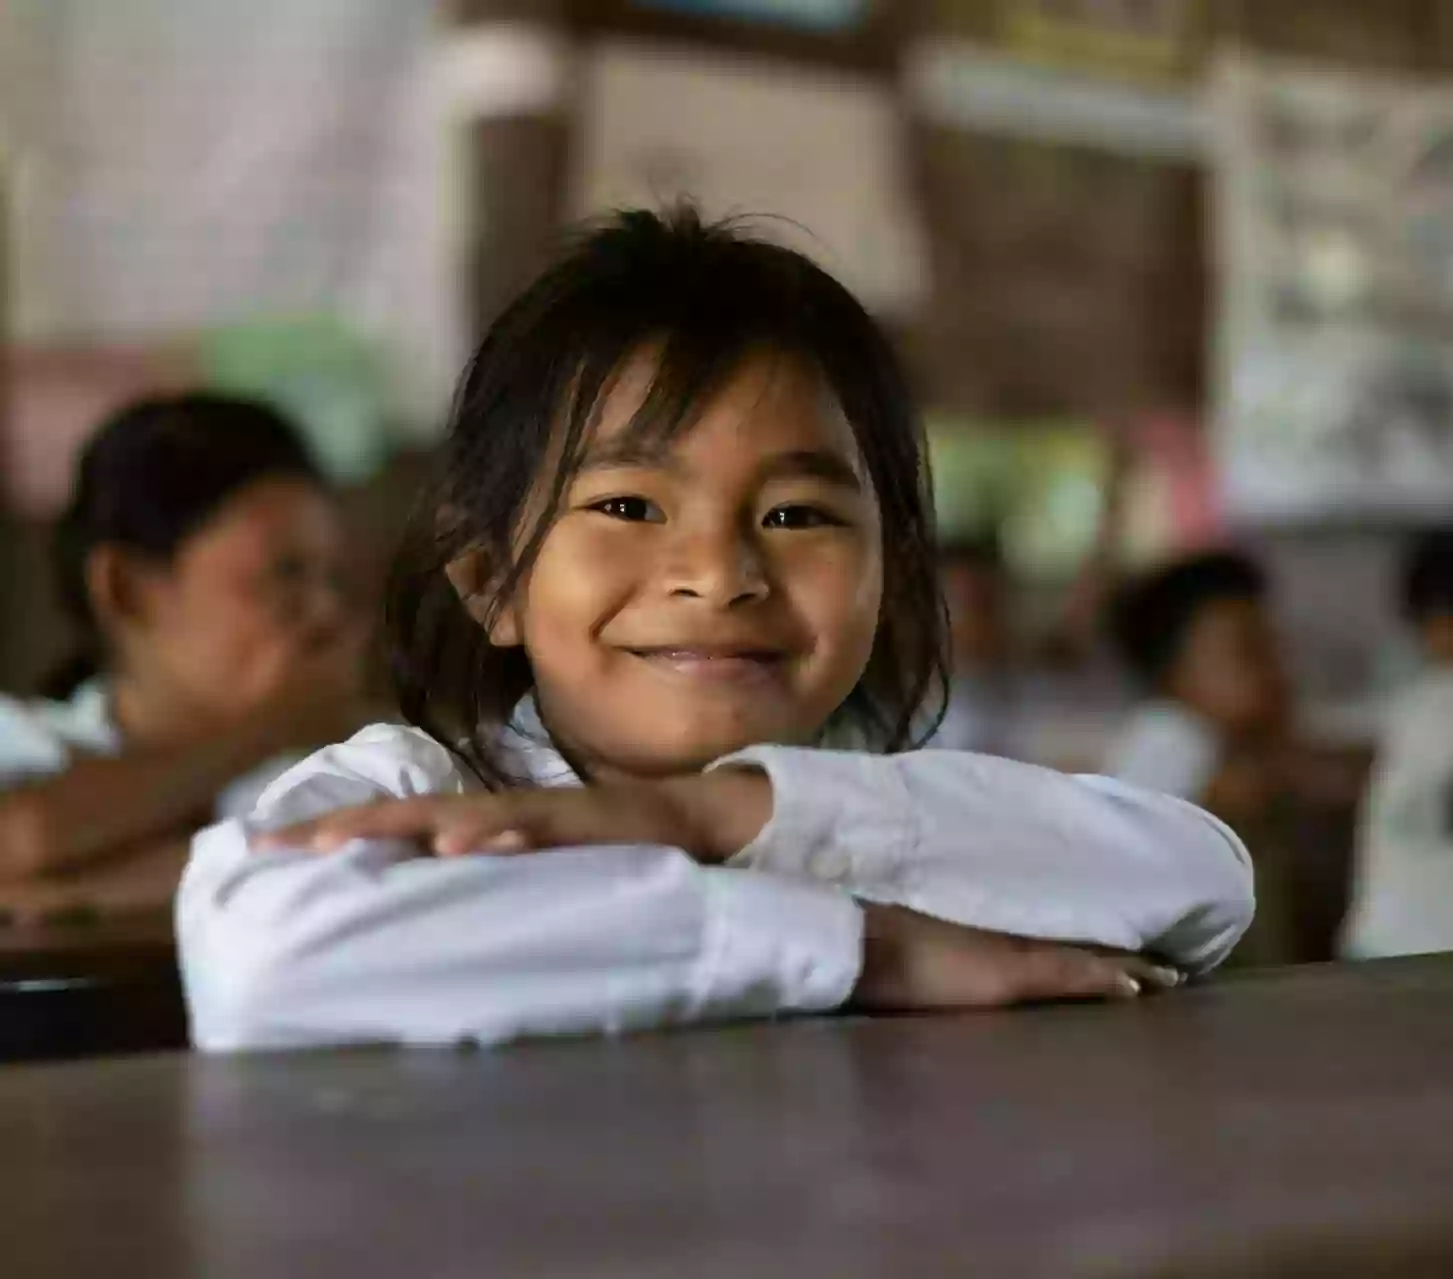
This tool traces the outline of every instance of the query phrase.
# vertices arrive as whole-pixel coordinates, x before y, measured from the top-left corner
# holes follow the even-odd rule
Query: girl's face
[[[852,691],[868,662],[878,624],[883,574],[879,511],[848,424],[815,375],[782,359],[749,361],[687,431],[651,450],[630,446],[627,429],[649,386],[653,365],[644,357],[628,367],[603,404],[600,422],[530,572],[490,635],[495,644],[522,644],[532,665],[539,711],[558,747],[587,773],[648,776],[695,770],[748,744],[810,742]]]
[[[275,477],[256,481],[233,496],[162,565],[128,564],[123,607],[111,607],[110,628],[126,669],[179,706],[206,718],[230,718],[254,709],[280,688],[303,659],[337,641],[344,622],[344,533],[335,503],[315,485],[297,478]]]

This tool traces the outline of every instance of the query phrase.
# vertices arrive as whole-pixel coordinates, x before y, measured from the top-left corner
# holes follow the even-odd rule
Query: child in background
[[[1114,606],[1112,621],[1115,642],[1125,666],[1150,698],[1134,713],[1111,753],[1109,774],[1139,786],[1207,804],[1224,816],[1246,817],[1264,803],[1260,762],[1284,740],[1292,702],[1279,647],[1266,607],[1266,581],[1259,567],[1238,552],[1220,552],[1183,559],[1128,585]]]
[[[1327,958],[1345,903],[1345,876],[1356,782],[1345,782],[1339,762],[1300,741],[1295,732],[1291,691],[1267,601],[1267,582],[1260,568],[1245,555],[1225,550],[1182,559],[1133,582],[1120,594],[1111,621],[1122,660],[1150,698],[1135,712],[1112,751],[1107,771],[1120,780],[1203,804],[1237,830],[1256,852],[1259,906],[1257,922],[1237,957],[1246,962],[1281,962]]]
[[[178,898],[179,942],[195,1043],[210,1050],[374,1040],[485,1042],[842,1006],[928,1008],[1131,993],[1218,963],[1246,926],[1253,906],[1246,852],[1221,824],[1190,806],[1101,779],[1078,779],[974,754],[911,750],[926,707],[941,705],[944,655],[923,439],[897,358],[859,303],[807,258],[681,211],[668,218],[628,212],[583,241],[502,314],[467,369],[432,492],[400,563],[390,610],[396,680],[409,727],[376,726],[318,754],[272,785],[251,814],[199,834]]]
[[[1365,958],[1453,949],[1453,529],[1440,529],[1422,535],[1411,545],[1403,575],[1402,606],[1404,617],[1417,636],[1425,664],[1424,670],[1392,704],[1381,736],[1374,775],[1362,815],[1352,907],[1342,939],[1346,954]]]
[[[49,701],[0,697],[0,882],[34,880],[83,869],[186,836],[224,811],[249,808],[263,786],[304,752],[358,722],[359,639],[345,609],[343,531],[334,501],[292,427],[269,408],[245,401],[199,394],[136,403],[103,425],[83,452],[71,504],[57,529],[55,553],[59,590],[85,637],[85,652],[52,678]]]

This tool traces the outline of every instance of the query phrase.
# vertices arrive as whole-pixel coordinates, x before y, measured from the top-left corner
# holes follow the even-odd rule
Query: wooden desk
[[[88,1276],[116,1266],[157,1279],[392,1276],[659,1279],[861,1279],[865,1277],[1291,1276],[1449,1276],[1453,1263],[1453,959],[1252,976],[1135,1005],[1061,1008],[945,1019],[813,1022],[652,1035],[621,1042],[546,1043],[487,1053],[370,1050],[222,1060],[166,1056],[0,1069],[0,1206],[8,1271],[29,1276]]]
[[[155,909],[84,922],[47,924],[25,923],[0,926],[0,1062],[29,1058],[76,1056],[184,1047],[187,1040],[170,911]]]
[[[171,902],[187,856],[188,842],[179,839],[67,875],[28,883],[0,885],[0,1061],[184,1047],[187,1040],[173,937]]]

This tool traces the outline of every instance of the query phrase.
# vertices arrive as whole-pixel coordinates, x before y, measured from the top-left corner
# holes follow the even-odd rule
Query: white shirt
[[[861,900],[897,904],[950,920],[1015,934],[1157,952],[1191,970],[1205,970],[1226,957],[1254,912],[1251,868],[1245,850],[1226,826],[1187,804],[1103,779],[1075,778],[1003,760],[935,750],[889,756],[760,746],[720,762],[760,765],[773,787],[773,815],[755,840],[723,868],[702,867],[676,848],[587,846],[506,857],[422,858],[398,841],[356,841],[333,854],[250,850],[248,832],[383,798],[475,789],[451,754],[418,730],[379,724],[311,757],[270,787],[250,817],[199,833],[177,897],[178,935],[194,1043],[209,1051],[364,1041],[497,1042],[527,1035],[586,1033],[839,1006],[855,987],[862,961]],[[540,784],[579,784],[555,752],[536,745],[523,761]]]
[[[110,690],[104,678],[82,683],[66,701],[26,700],[0,695],[0,791],[64,773],[79,757],[115,757],[123,753],[123,740],[112,716]],[[299,761],[299,755],[281,757],[256,768],[228,785],[218,796],[214,811],[218,817],[243,815],[252,809],[267,786]]]
[[[1365,958],[1453,949],[1453,673],[1433,671],[1417,680],[1390,708],[1360,825],[1352,904],[1343,931],[1343,950],[1351,956]]]
[[[1201,800],[1214,777],[1220,760],[1220,744],[1214,729],[1196,713],[1170,700],[1153,700],[1134,709],[1110,750],[1105,772],[1131,785],[1193,801]]]

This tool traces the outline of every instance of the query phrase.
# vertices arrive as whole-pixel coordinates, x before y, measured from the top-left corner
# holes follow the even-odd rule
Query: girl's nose
[[[728,607],[766,597],[770,589],[761,550],[754,538],[742,530],[722,528],[685,533],[676,540],[670,550],[664,575],[666,593],[673,596],[699,599],[719,607]]]

